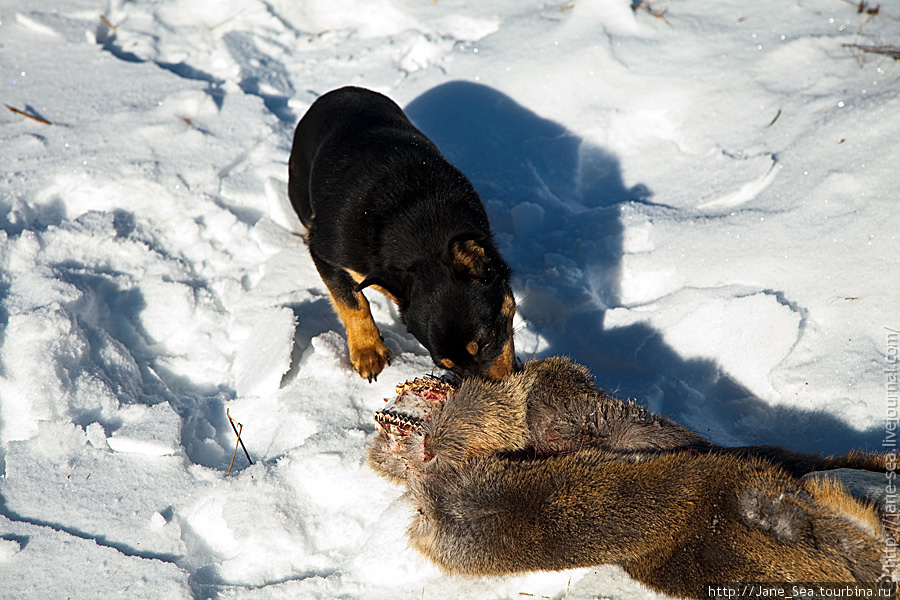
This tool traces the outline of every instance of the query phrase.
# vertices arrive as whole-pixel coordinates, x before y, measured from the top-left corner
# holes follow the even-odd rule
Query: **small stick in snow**
[[[230,475],[237,452],[238,446],[239,444],[242,449],[250,465],[253,464],[241,438],[242,424],[236,423],[230,415],[228,409],[226,409],[226,415],[237,437],[237,441],[235,446],[235,450],[226,476]]]
[[[52,125],[52,123],[42,118],[11,106],[7,104],[3,105],[10,111],[14,113],[25,117],[46,125]]]
[[[99,17],[103,24],[107,26],[110,30],[114,32],[117,30],[117,26],[112,23],[105,15],[101,14],[100,13]]]
[[[900,60],[900,47],[889,45],[878,46],[870,45],[863,45],[855,43],[846,43],[841,46],[848,48],[856,49],[866,53],[879,54],[887,56],[895,60]]]
[[[857,14],[865,14],[874,16],[879,15],[880,11],[880,4],[876,5],[874,8],[869,6],[865,0],[861,0],[858,2],[854,2],[850,0],[844,0],[844,2],[853,6],[857,9]]]
[[[668,25],[672,27],[672,23],[665,18],[666,9],[654,10],[651,6],[661,0],[634,0],[631,7],[634,12],[644,9],[649,14],[661,20]]]
[[[215,24],[207,28],[209,32],[211,32],[235,19],[242,14],[246,10],[243,8],[238,11],[230,16]]]

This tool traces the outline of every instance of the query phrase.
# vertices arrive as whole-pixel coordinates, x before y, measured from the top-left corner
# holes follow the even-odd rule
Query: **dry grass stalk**
[[[632,4],[632,10],[636,12],[642,9],[652,16],[661,20],[668,25],[672,27],[672,23],[665,18],[666,9],[661,9],[655,10],[652,6],[661,0],[635,0]]]
[[[3,105],[10,111],[14,113],[25,117],[40,123],[47,125],[51,125],[53,124],[49,121],[37,116],[21,110],[6,104]]]
[[[239,16],[244,12],[245,12],[246,8],[243,8],[238,11],[230,16],[207,28],[209,32],[211,32],[220,27],[230,22],[235,19]]]
[[[895,60],[900,60],[900,47],[891,45],[882,45],[878,46],[874,45],[867,45],[855,43],[844,43],[843,47],[849,48],[861,51],[865,53],[877,54],[887,56]]]
[[[107,26],[110,30],[114,32],[117,30],[117,26],[112,23],[105,15],[102,14],[98,16],[103,23],[103,24]]]
[[[865,14],[874,16],[879,15],[881,5],[879,4],[874,7],[869,6],[865,0],[861,0],[858,2],[854,2],[851,0],[844,0],[844,2],[853,6],[857,9],[857,14]]]
[[[243,451],[250,465],[253,464],[241,438],[242,424],[236,421],[230,416],[230,412],[226,408],[226,415],[237,437],[234,453],[226,476],[230,475],[239,445]]]

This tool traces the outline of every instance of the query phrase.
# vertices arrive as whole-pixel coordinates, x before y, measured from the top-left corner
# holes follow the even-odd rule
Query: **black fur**
[[[360,290],[374,285],[394,298],[406,327],[429,352],[436,363],[464,375],[479,374],[496,380],[510,374],[514,360],[512,317],[515,307],[509,282],[510,270],[494,246],[487,214],[473,186],[407,118],[395,103],[383,95],[362,88],[345,87],[325,94],[314,102],[296,127],[289,167],[289,195],[294,209],[306,228],[309,251],[338,309],[360,310]],[[354,363],[362,376],[375,377],[384,365],[370,367],[370,374]],[[353,361],[353,340],[348,326],[348,343]]]

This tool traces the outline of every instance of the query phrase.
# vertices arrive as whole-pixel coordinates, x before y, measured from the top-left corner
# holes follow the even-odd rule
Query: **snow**
[[[283,376],[290,367],[294,331],[296,324],[296,317],[291,309],[284,307],[263,312],[251,330],[249,337],[237,351],[233,364],[235,391],[238,396],[256,396],[269,395],[277,392]]]
[[[627,1],[288,0],[7,0],[0,9],[0,87],[3,103],[52,124],[3,110],[0,120],[0,598],[654,598],[615,566],[477,580],[445,576],[405,546],[408,511],[399,487],[377,477],[364,461],[373,417],[397,383],[433,369],[427,354],[404,329],[390,301],[371,294],[372,309],[395,359],[373,385],[350,369],[344,337],[286,200],[286,165],[295,123],[318,95],[346,84],[360,85],[389,94],[471,179],[486,203],[501,251],[515,270],[517,349],[521,359],[566,354],[592,368],[601,387],[632,397],[723,444],[766,443],[825,453],[883,445],[889,400],[885,376],[896,367],[900,194],[900,62],[844,45],[900,45],[900,1],[882,0],[875,16],[844,0],[665,1],[663,21]],[[252,466],[238,447],[226,411],[239,423]]]

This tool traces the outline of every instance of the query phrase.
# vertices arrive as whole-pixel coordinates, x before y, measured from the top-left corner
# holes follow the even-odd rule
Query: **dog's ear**
[[[386,269],[377,271],[368,276],[355,287],[355,291],[359,292],[370,286],[375,286],[392,296],[397,304],[402,306],[408,296],[409,288],[409,277],[395,269]]]
[[[444,262],[450,266],[454,272],[460,275],[476,279],[484,278],[488,271],[489,261],[483,241],[483,236],[476,234],[468,233],[453,237],[449,242]]]

